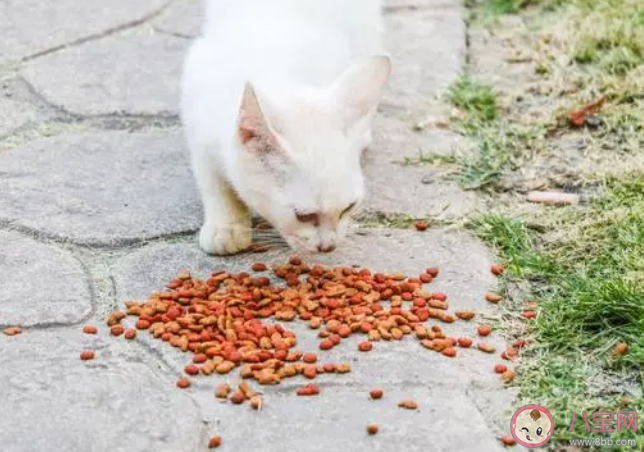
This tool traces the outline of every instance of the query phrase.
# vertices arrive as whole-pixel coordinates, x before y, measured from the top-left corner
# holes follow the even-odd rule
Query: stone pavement
[[[127,299],[147,296],[184,267],[202,276],[216,269],[244,269],[259,255],[213,258],[200,253],[193,236],[200,223],[200,207],[186,160],[177,113],[178,80],[183,53],[200,26],[201,6],[196,0],[105,0],[98,4],[81,0],[0,0],[0,266],[0,326],[27,326],[24,333],[14,337],[0,336],[0,448],[3,452],[146,451],[191,452],[205,450],[209,436],[221,434],[227,451],[325,450],[388,451],[399,449],[460,452],[500,450],[497,434],[507,432],[505,407],[513,400],[492,371],[495,358],[473,350],[463,351],[455,361],[424,350],[414,341],[378,344],[375,351],[357,358],[354,343],[329,351],[330,358],[353,361],[355,371],[343,378],[319,378],[324,395],[313,399],[294,397],[294,383],[266,389],[266,407],[260,413],[219,403],[212,395],[215,384],[234,377],[201,378],[190,390],[179,391],[173,386],[187,359],[179,352],[140,335],[136,341],[113,340],[105,333],[90,337],[80,332],[84,323],[103,324],[104,315]],[[458,0],[388,0],[385,12],[395,71],[377,123],[377,141],[366,158],[369,186],[368,212],[451,219],[473,214],[480,205],[475,196],[442,179],[429,167],[406,167],[398,163],[423,151],[438,154],[455,153],[459,138],[443,130],[412,131],[413,126],[442,109],[436,97],[462,70],[466,52],[463,8]],[[329,264],[359,264],[375,270],[417,273],[438,264],[443,271],[433,286],[450,294],[451,307],[496,313],[482,299],[495,283],[489,271],[492,253],[466,233],[435,228],[425,233],[407,230],[361,229],[337,253],[314,260]],[[370,403],[364,395],[375,385],[385,388],[387,403]],[[285,261],[290,251],[280,247],[260,256],[265,263]],[[304,350],[316,347],[311,333],[293,324]],[[417,412],[401,411],[395,404],[401,398],[414,398],[421,403]],[[81,363],[77,354],[86,348],[97,349],[98,359]],[[381,433],[375,437],[365,435],[366,423],[380,423]],[[460,323],[449,330],[471,334],[474,326]]]

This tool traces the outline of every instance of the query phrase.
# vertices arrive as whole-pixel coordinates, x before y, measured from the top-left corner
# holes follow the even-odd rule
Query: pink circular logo
[[[550,413],[543,407],[536,405],[528,405],[519,409],[512,418],[511,423],[511,433],[514,439],[520,444],[526,447],[532,448],[541,446],[547,443],[553,434],[554,426],[554,422]]]

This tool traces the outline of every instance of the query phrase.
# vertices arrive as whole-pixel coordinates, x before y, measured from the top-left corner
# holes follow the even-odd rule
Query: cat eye
[[[340,215],[340,218],[342,218],[348,213],[356,206],[357,202],[353,202],[345,209],[344,209]]]
[[[311,223],[315,225],[316,227],[319,223],[319,215],[316,213],[307,213],[305,214],[296,212],[296,217],[299,222],[306,223]]]
[[[543,428],[539,427],[536,432],[538,434],[536,435],[541,435],[542,431],[542,429]]]

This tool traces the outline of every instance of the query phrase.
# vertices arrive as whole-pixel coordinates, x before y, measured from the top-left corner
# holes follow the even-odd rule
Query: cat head
[[[364,196],[364,184],[361,163],[362,153],[371,140],[370,123],[391,70],[390,59],[384,55],[358,60],[330,87],[323,89],[309,89],[305,92],[289,93],[287,102],[282,95],[280,104],[271,102],[271,93],[259,93],[248,83],[245,88],[237,122],[239,154],[236,187],[244,200],[278,230],[292,248],[305,252],[328,252],[334,250],[338,242],[345,234],[349,217],[359,206]]]

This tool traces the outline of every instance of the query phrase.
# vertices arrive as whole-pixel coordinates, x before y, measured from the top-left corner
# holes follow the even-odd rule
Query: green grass
[[[539,303],[539,318],[529,326],[528,335],[535,338],[520,370],[519,386],[521,402],[542,404],[549,407],[555,417],[556,429],[553,438],[557,441],[588,436],[583,428],[568,432],[572,412],[618,411],[628,409],[644,412],[644,404],[641,394],[644,382],[644,175],[638,174],[621,181],[612,180],[605,185],[605,193],[587,208],[581,207],[559,210],[544,232],[560,238],[545,241],[522,220],[487,214],[476,222],[475,229],[479,236],[495,247],[508,266],[505,278],[508,284],[520,281],[529,283],[529,289],[525,296]],[[611,353],[616,344],[623,341],[629,343],[629,352],[621,358],[614,358]],[[635,438],[644,449],[644,436],[640,431],[636,434],[629,433],[613,434],[612,438]],[[510,307],[518,312],[522,309],[521,301],[517,300]],[[557,235],[564,228],[565,234]]]
[[[492,87],[478,82],[466,74],[456,80],[449,89],[447,93],[447,98],[452,104],[460,109],[472,119],[484,122],[492,121],[498,118],[499,110],[497,96]]]
[[[447,100],[460,110],[461,115],[452,121],[453,129],[471,138],[476,144],[478,152],[474,156],[458,158],[455,162],[459,168],[455,179],[468,189],[494,188],[504,172],[515,164],[516,159],[530,150],[534,150],[547,131],[541,126],[525,126],[500,117],[500,111],[497,93],[490,87],[465,74],[455,81],[447,92]]]

